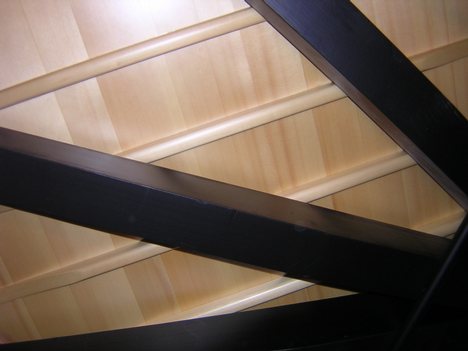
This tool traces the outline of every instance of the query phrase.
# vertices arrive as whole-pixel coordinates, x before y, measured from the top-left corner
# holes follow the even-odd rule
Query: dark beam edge
[[[330,1],[326,3],[315,1],[246,0],[255,8],[287,39],[344,91],[365,112],[424,168],[463,208],[467,210],[468,159],[465,151],[468,150],[468,123],[450,102],[389,41],[349,2]],[[456,236],[452,247],[438,273],[410,316],[404,328],[395,340],[392,350],[414,349],[412,343],[418,339],[414,329],[422,315],[428,311],[428,303],[433,297],[433,293],[439,289],[437,298],[443,295],[450,297],[455,304],[466,306],[466,287],[461,289],[460,282],[466,286],[464,271],[466,264],[466,217],[460,229],[463,234]],[[370,68],[364,63],[366,58],[362,47],[370,45],[377,56],[383,51],[387,57],[370,57]],[[362,42],[355,42],[347,46],[351,40],[342,41],[341,36],[346,38],[346,32],[361,35]],[[452,273],[441,294],[440,286],[448,271]],[[383,63],[390,65],[382,67],[384,74],[375,74],[375,67]],[[381,82],[388,83],[387,93],[378,86]],[[361,27],[367,27],[373,34],[367,37]],[[314,25],[308,25],[305,18],[312,13],[317,16],[308,19]],[[331,44],[323,44],[328,34],[329,41],[340,37]],[[453,268],[452,258],[458,255],[459,259]],[[397,81],[390,79],[385,74],[396,75]],[[355,50],[361,55],[359,61],[353,55]],[[316,24],[317,17],[323,17],[324,21]],[[408,90],[401,89],[401,84],[410,86]],[[463,247],[465,253],[459,254],[458,247]],[[408,101],[408,96],[397,96],[406,94],[416,101]],[[414,114],[416,122],[407,122],[414,116],[410,114]],[[351,67],[342,62],[352,61]],[[403,66],[401,73],[394,68]],[[389,103],[393,103],[397,108],[390,108]],[[308,6],[314,10],[306,12]],[[405,108],[411,112],[405,115]],[[368,39],[373,35],[373,42]],[[335,45],[339,48],[330,50]],[[404,118],[397,115],[399,111]],[[379,41],[381,46],[375,45]],[[375,79],[377,83],[370,83]],[[442,137],[437,138],[439,132]],[[321,10],[326,12],[326,17]]]
[[[433,305],[437,300],[442,301],[447,298],[452,300],[454,305],[461,306],[468,306],[468,297],[466,293],[468,283],[466,277],[465,271],[468,264],[468,217],[465,217],[456,234],[453,245],[451,249],[436,275],[424,294],[415,306],[396,341],[392,351],[411,349],[411,343],[417,336],[415,332],[416,327],[425,314],[433,308]]]
[[[64,351],[85,350],[90,351],[107,349],[117,350],[227,350],[327,350],[382,350],[391,345],[392,340],[411,309],[411,302],[393,298],[374,295],[358,294],[347,296],[267,309],[162,324],[65,337],[1,345],[0,350],[23,350],[50,351],[59,350]],[[438,348],[419,348],[428,344],[434,346],[442,346],[447,343],[468,345],[468,339],[464,337],[454,338],[447,330],[468,325],[467,314],[449,309],[439,309],[432,312],[416,330],[419,337],[413,345],[419,349],[429,350]]]
[[[418,296],[432,277],[449,245],[448,240],[270,195],[153,166],[6,129],[0,128],[0,168],[7,171],[0,172],[0,203],[16,208],[96,229],[118,234],[139,236],[150,242],[195,253],[286,273],[288,276],[355,291],[373,292],[413,298]]]
[[[283,36],[338,86],[378,125],[397,143],[416,160],[425,171],[468,212],[468,155],[463,151],[468,149],[468,122],[460,113],[414,65],[350,2],[332,0],[324,2],[317,1],[245,0],[255,9]],[[359,39],[367,44],[360,46]],[[306,17],[315,12],[315,16]]]

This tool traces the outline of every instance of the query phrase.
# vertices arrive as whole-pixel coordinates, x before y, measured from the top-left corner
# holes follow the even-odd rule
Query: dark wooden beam
[[[467,211],[468,208],[468,122],[459,112],[405,56],[348,0],[245,0],[254,8],[274,27],[337,85],[369,116],[391,137],[405,150]]]
[[[125,159],[6,129],[0,129],[0,204],[92,228],[118,234],[139,236],[150,242],[209,256],[282,272],[292,277],[356,291],[371,292],[416,298],[430,281],[448,247],[448,240],[291,200]]]
[[[466,276],[466,268],[468,265],[468,217],[465,218],[455,236],[452,247],[446,258],[426,291],[419,301],[410,315],[395,344],[392,351],[407,350],[412,350],[412,341],[418,337],[415,331],[418,324],[423,318],[434,306],[439,301],[445,301],[450,300],[452,305],[457,307],[459,310],[468,308],[468,280]]]
[[[381,296],[356,294],[349,296],[261,310],[134,328],[11,344],[0,346],[1,350],[69,351],[134,350],[146,351],[153,350],[204,350],[292,350],[388,350],[399,328],[411,309],[411,304],[403,300]],[[415,330],[418,337],[411,344],[413,350],[448,350],[447,346],[457,346],[459,350],[468,345],[468,339],[462,331],[468,320],[466,314],[446,309],[441,309],[433,312]]]

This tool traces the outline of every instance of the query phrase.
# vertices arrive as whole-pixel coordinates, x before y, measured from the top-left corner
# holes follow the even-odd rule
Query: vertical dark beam
[[[406,57],[349,1],[338,0],[245,0],[254,8],[274,27],[337,85],[367,114],[422,166],[464,209],[468,209],[468,123],[460,113]]]

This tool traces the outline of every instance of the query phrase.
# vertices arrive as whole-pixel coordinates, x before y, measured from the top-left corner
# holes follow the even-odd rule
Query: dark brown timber
[[[435,272],[448,247],[449,240],[283,198],[133,161],[14,131],[0,128],[0,204],[113,233],[139,236],[150,242],[285,273],[289,276],[356,291],[373,292],[413,298],[419,295]]]
[[[274,27],[337,85],[369,116],[391,137],[404,149],[466,210],[468,209],[468,122],[448,100],[350,1],[341,0],[245,0],[254,8]]]

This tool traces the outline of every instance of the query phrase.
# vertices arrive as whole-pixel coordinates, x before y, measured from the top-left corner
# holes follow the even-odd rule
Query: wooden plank
[[[357,291],[375,291],[387,294],[412,297],[417,296],[438,265],[438,260],[445,252],[448,243],[445,239],[431,236],[270,195],[104,154],[6,129],[0,129],[0,154],[1,166],[9,171],[0,173],[1,194],[0,201],[4,204],[78,224],[119,234],[138,235],[151,242],[283,272],[292,277],[313,281]],[[399,281],[388,281],[387,276],[397,277]]]
[[[6,286],[0,289],[0,304],[20,298],[65,286],[73,284],[107,272],[115,270],[122,267],[162,253],[170,249],[162,247],[138,242],[108,252],[70,265],[64,266],[58,269],[27,279]]]
[[[451,247],[433,280],[426,290],[410,315],[405,325],[397,339],[393,350],[397,351],[409,349],[409,346],[415,337],[415,331],[416,327],[421,321],[423,317],[428,311],[434,309],[434,302],[440,299],[440,295],[450,298],[451,304],[461,310],[468,311],[468,303],[467,292],[468,284],[465,275],[465,271],[468,261],[468,217],[466,217],[460,226],[455,236],[452,247]]]
[[[462,150],[468,150],[468,122],[459,112],[383,34],[353,5],[346,1],[333,1],[327,2],[300,0],[292,2],[277,0],[247,0],[260,14],[333,81],[365,112],[423,167],[463,208],[468,209],[468,157]]]
[[[345,98],[345,94],[337,87],[332,84],[328,83],[265,104],[218,119],[209,122],[137,147],[126,150],[118,155],[144,162],[153,162],[214,141],[275,121],[297,114],[340,99]],[[423,71],[429,70],[468,56],[468,39],[418,54],[414,58],[410,58],[417,67]]]
[[[0,92],[0,109],[8,107],[18,103],[103,74],[191,45],[256,24],[260,23],[264,20],[250,9],[245,9],[207,21],[158,37],[104,54],[46,74],[7,88]]]

